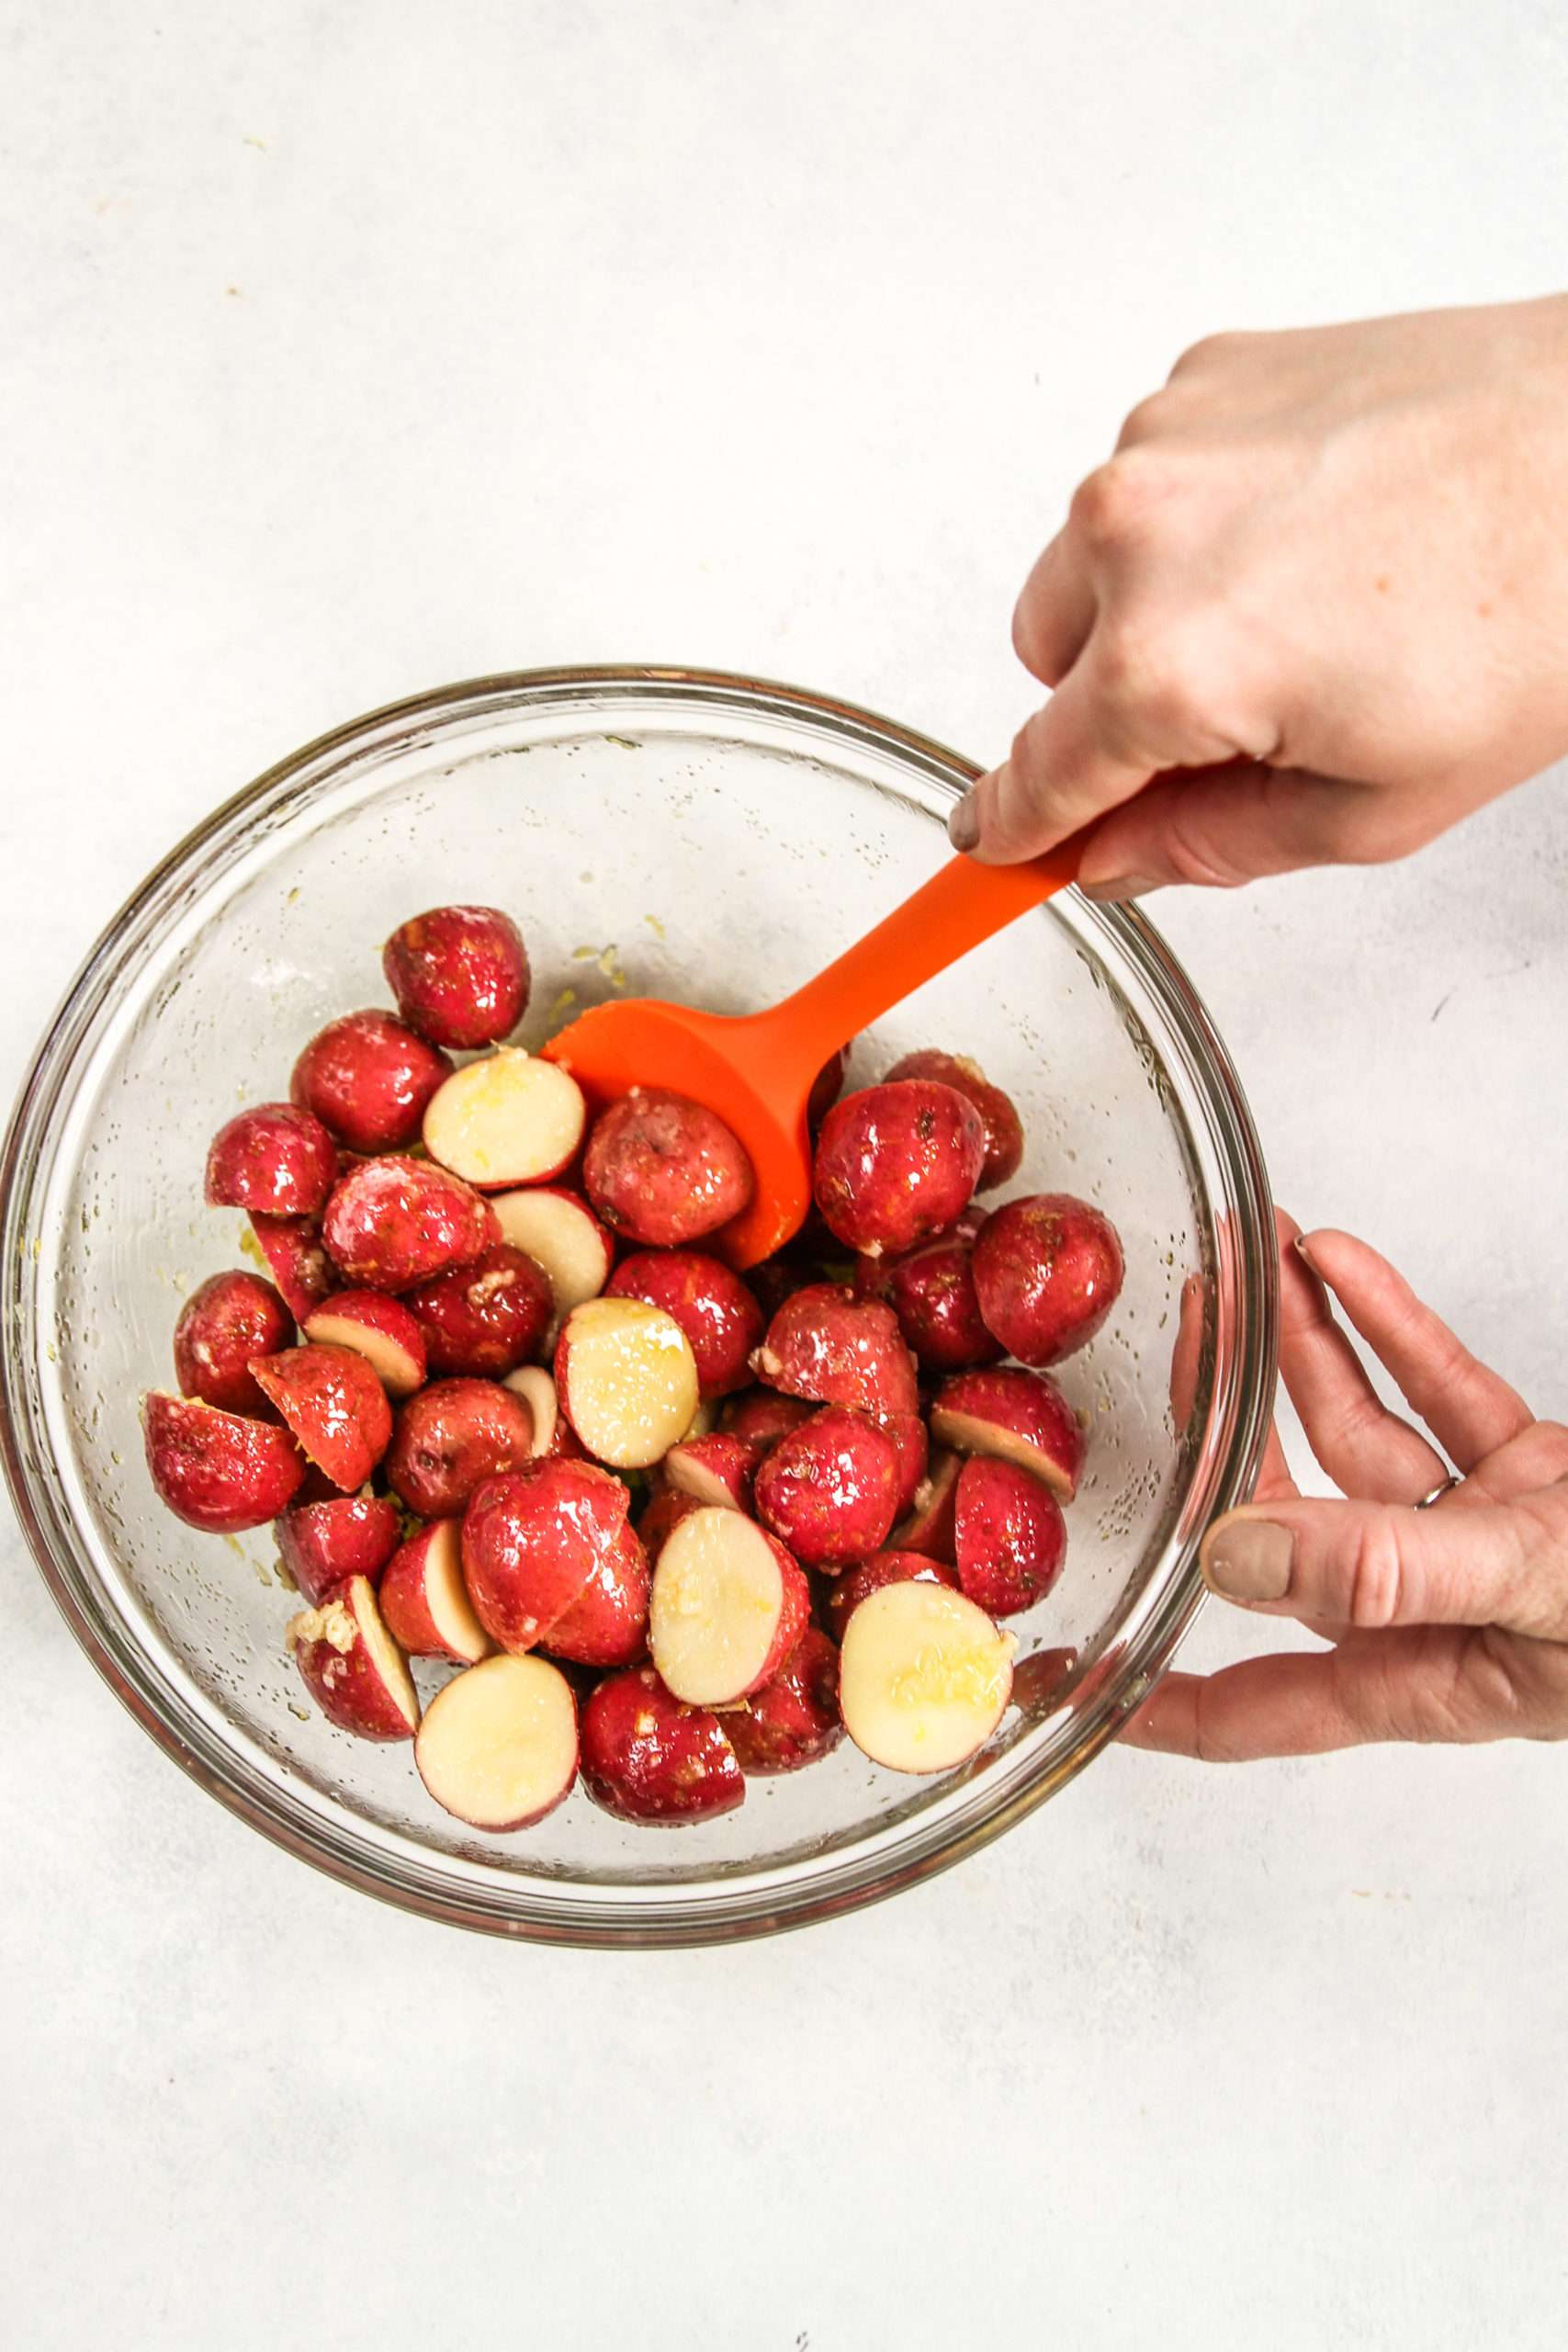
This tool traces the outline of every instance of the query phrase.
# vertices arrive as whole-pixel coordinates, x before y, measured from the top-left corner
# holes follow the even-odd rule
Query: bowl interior
[[[934,1782],[879,1771],[849,1746],[807,1773],[753,1783],[739,1814],[664,1838],[616,1823],[578,1794],[529,1833],[491,1838],[457,1825],[424,1795],[407,1748],[357,1744],[312,1713],[282,1643],[289,1609],[268,1532],[220,1540],[187,1532],[156,1505],[142,1462],[138,1399],[170,1378],[169,1335],[182,1295],[209,1272],[246,1261],[243,1219],[201,1205],[201,1168],[210,1133],[241,1104],[284,1095],[299,1046],[333,1013],[386,1001],[378,943],[409,912],[452,899],[500,903],[523,922],[536,978],[522,1042],[533,1046],[584,1006],[626,989],[743,1011],[787,991],[931,873],[962,764],[873,721],[754,692],[635,677],[490,684],[367,721],[288,763],[169,862],[102,945],[46,1054],[13,1148],[14,1312],[6,1318],[30,1516],[70,1611],[113,1676],[194,1766],[276,1834],[369,1884],[457,1917],[536,1932],[718,1933],[852,1899],[967,1841],[1066,1777],[1137,1695],[1191,1610],[1193,1531],[1249,1478],[1269,1400],[1271,1323],[1261,1177],[1240,1100],[1197,1009],[1152,933],[1068,897],[1014,926],[898,1009],[855,1046],[852,1084],[924,1043],[971,1052],[1020,1103],[1029,1148],[1016,1189],[1067,1188],[1102,1205],[1124,1237],[1127,1285],[1108,1329],[1059,1375],[1089,1428],[1089,1459],[1058,1591],[1014,1626],[1021,1638],[1020,1701],[982,1760]],[[1197,1396],[1178,1428],[1168,1382],[1183,1279],[1201,1276],[1206,1340]]]

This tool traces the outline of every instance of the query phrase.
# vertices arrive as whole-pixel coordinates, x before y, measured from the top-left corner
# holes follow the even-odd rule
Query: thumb
[[[1507,1504],[1425,1510],[1354,1501],[1274,1501],[1236,1510],[1216,1521],[1200,1545],[1200,1566],[1211,1591],[1261,1611],[1365,1629],[1431,1624],[1496,1625],[1541,1639],[1568,1639],[1568,1487],[1567,1483],[1546,1487]]]
[[[1261,876],[1322,864],[1393,854],[1408,842],[1377,843],[1386,797],[1370,788],[1300,769],[1275,768],[1240,758],[1216,766],[1162,774],[1103,820],[1083,852],[1078,884],[1091,898],[1118,899],[1172,883],[1231,888]]]

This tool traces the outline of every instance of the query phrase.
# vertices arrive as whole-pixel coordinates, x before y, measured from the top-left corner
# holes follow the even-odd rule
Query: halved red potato
[[[665,1487],[653,1493],[637,1522],[637,1532],[650,1563],[656,1562],[663,1544],[674,1529],[697,1510],[713,1506],[702,1504],[696,1497]]]
[[[934,1080],[951,1087],[972,1102],[980,1119],[985,1136],[985,1159],[975,1190],[983,1192],[1012,1179],[1021,1162],[1023,1145],[1022,1124],[1010,1096],[987,1080],[976,1061],[936,1049],[921,1049],[902,1057],[886,1074],[887,1080]]]
[[[406,922],[387,940],[382,956],[383,970],[404,1019],[435,1046],[462,1049],[482,1048],[510,1035],[526,1010],[532,979],[525,943],[517,926],[502,910],[480,905],[453,905],[429,910]]]
[[[787,1393],[883,1415],[917,1412],[919,1399],[915,1368],[891,1308],[874,1302],[857,1301],[847,1285],[817,1283],[795,1292],[774,1313],[761,1344],[752,1357],[752,1369],[762,1383]]]
[[[568,1317],[557,1346],[554,1371],[558,1400],[578,1437],[593,1457],[621,1468],[647,1468],[658,1460],[688,1431],[699,1403],[697,1367],[689,1341],[671,1316],[638,1299],[601,1297],[580,1304]]]
[[[716,1817],[739,1806],[745,1796],[744,1778],[727,1731],[716,1714],[678,1702],[649,1667],[612,1675],[594,1689],[582,1713],[581,1761],[584,1784],[596,1804],[622,1819],[646,1824],[687,1823]]]
[[[664,1088],[635,1088],[603,1112],[591,1131],[583,1169],[585,1189],[604,1222],[616,1234],[645,1244],[673,1247],[693,1241],[729,1222],[750,1204],[755,1181],[750,1160],[737,1136],[717,1115],[692,1099]]]
[[[655,1668],[673,1696],[693,1705],[722,1707],[748,1695],[776,1674],[808,1621],[811,1597],[804,1573],[784,1546],[761,1527],[733,1509],[699,1508],[668,1534],[655,1564],[649,1617],[649,1646]]]
[[[475,1612],[463,1577],[459,1521],[449,1518],[429,1523],[396,1549],[381,1578],[378,1598],[386,1626],[408,1655],[423,1657],[446,1657],[470,1664],[488,1656],[493,1645]]]
[[[958,1479],[955,1506],[955,1560],[961,1589],[995,1617],[1025,1611],[1046,1595],[1057,1580],[1066,1553],[1066,1531],[1059,1503],[1042,1479],[1011,1461],[978,1454],[966,1461]]]
[[[392,1414],[384,1390],[364,1356],[351,1350],[308,1342],[276,1355],[255,1360],[251,1368],[258,1385],[283,1418],[306,1456],[338,1487],[351,1494],[363,1486],[387,1450],[392,1432]]]
[[[889,1549],[920,1554],[950,1564],[954,1556],[956,1486],[963,1464],[959,1454],[938,1448],[932,1450],[926,1476],[920,1483],[908,1515],[894,1527],[889,1541]]]
[[[521,1654],[544,1641],[585,1589],[600,1562],[616,1546],[630,1507],[625,1485],[593,1464],[557,1460],[531,1460],[522,1468],[485,1481],[469,1502],[462,1521],[461,1552],[464,1577],[476,1614],[486,1631],[502,1648]]]
[[[251,1212],[277,1216],[310,1216],[322,1209],[337,1178],[338,1150],[326,1128],[313,1115],[288,1103],[266,1103],[241,1112],[220,1130],[209,1150],[206,1170],[206,1200],[210,1206],[237,1206]]]
[[[271,1409],[248,1368],[254,1357],[268,1355],[288,1345],[294,1337],[294,1321],[276,1288],[258,1275],[237,1270],[216,1274],[204,1281],[182,1306],[174,1334],[174,1363],[180,1393],[236,1414],[271,1418]]]
[[[743,1770],[758,1777],[786,1772],[814,1762],[832,1750],[843,1735],[838,1705],[839,1654],[833,1642],[816,1627],[807,1626],[776,1676],[727,1716],[725,1726]]]
[[[558,1668],[535,1657],[499,1656],[488,1658],[448,1680],[427,1707],[415,1741],[415,1763],[427,1792],[448,1814],[476,1828],[502,1835],[534,1826],[563,1801],[576,1779],[579,1747],[576,1703],[570,1685]]]
[[[686,1495],[705,1505],[750,1510],[753,1481],[759,1459],[759,1448],[730,1433],[717,1431],[682,1441],[669,1450],[661,1465],[666,1486],[672,1491]]]
[[[311,1113],[343,1145],[362,1155],[403,1148],[418,1139],[424,1106],[452,1069],[450,1058],[388,1012],[367,1008],[330,1022],[303,1049],[291,1074],[290,1095],[295,1105]]]
[[[841,1091],[849,1058],[850,1047],[844,1046],[838,1048],[818,1072],[807,1099],[807,1115],[808,1133],[815,1137],[829,1111],[838,1100]]]
[[[550,1630],[544,1644],[558,1657],[595,1668],[623,1668],[639,1661],[645,1654],[650,1581],[649,1562],[637,1534],[624,1521],[611,1547],[600,1558],[582,1591]]]
[[[1084,1433],[1070,1404],[1055,1382],[1044,1373],[1003,1366],[956,1374],[940,1388],[931,1409],[931,1434],[938,1443],[960,1453],[995,1455],[1013,1462],[1045,1481],[1064,1502],[1073,1499],[1086,1451]]]
[[[292,1318],[302,1327],[312,1310],[337,1287],[337,1275],[322,1244],[320,1216],[274,1216],[252,1212],[249,1221],[253,1236]]]
[[[877,1551],[885,1543],[894,1521],[899,1486],[899,1457],[892,1439],[868,1417],[843,1408],[828,1407],[779,1442],[765,1457],[756,1472],[754,1494],[757,1517],[803,1564],[832,1573]]]
[[[206,1532],[233,1534],[265,1523],[288,1508],[305,1478],[306,1464],[288,1431],[275,1422],[235,1415],[199,1400],[152,1391],[143,1400],[142,1416],[146,1460],[153,1487],[165,1506],[186,1523]]]
[[[572,1308],[604,1291],[614,1261],[614,1239],[581,1195],[567,1187],[544,1185],[496,1193],[491,1201],[504,1240],[524,1250],[542,1267],[551,1286],[556,1318],[562,1321]]]
[[[1120,1239],[1111,1221],[1091,1204],[1066,1193],[1042,1193],[1010,1202],[995,1212],[976,1241],[971,1265],[976,1293],[985,1322],[1006,1350],[1025,1364],[1037,1367],[1056,1363],[1089,1342],[1103,1326],[1122,1289],[1125,1266]]]
[[[451,1380],[433,1384],[408,1399],[398,1411],[385,1464],[387,1482],[412,1512],[424,1519],[437,1519],[460,1515],[480,1485],[496,1475],[525,1465],[533,1457],[534,1426],[528,1404],[499,1385],[483,1380]]]
[[[927,1581],[897,1580],[867,1596],[848,1618],[840,1653],[840,1707],[849,1736],[873,1761],[906,1773],[921,1774],[949,1770],[971,1758],[994,1733],[1005,1711],[1011,1687],[1013,1638],[997,1628],[980,1608],[961,1592]]]
[[[419,1724],[419,1702],[402,1654],[383,1623],[372,1585],[358,1576],[320,1606],[298,1614],[288,1626],[286,1635],[305,1684],[330,1722],[355,1736],[382,1742],[412,1737]]]
[[[970,1199],[986,1158],[985,1132],[972,1102],[951,1087],[921,1080],[905,1080],[867,1088],[839,1102],[828,1114],[818,1140],[812,1170],[816,1204],[832,1233],[846,1247],[870,1256],[906,1251],[952,1227]]]
[[[726,1400],[719,1421],[720,1430],[735,1436],[763,1453],[818,1410],[817,1400],[785,1395],[759,1385]]]
[[[763,1316],[753,1294],[735,1272],[713,1256],[698,1251],[672,1250],[635,1252],[625,1260],[607,1283],[606,1295],[639,1298],[672,1316],[687,1337],[696,1363],[701,1394],[705,1399],[724,1396],[748,1384],[750,1353],[763,1336]]]
[[[501,1377],[538,1351],[555,1313],[551,1288],[544,1271],[524,1251],[502,1241],[491,1245],[465,1266],[451,1269],[404,1294],[402,1302],[422,1329],[430,1373],[439,1376]]]
[[[828,1631],[835,1641],[841,1643],[848,1621],[860,1602],[887,1584],[904,1581],[932,1582],[959,1589],[957,1571],[946,1563],[917,1552],[886,1549],[851,1567],[831,1583],[822,1605]]]
[[[455,1071],[430,1100],[423,1117],[423,1140],[433,1159],[474,1185],[486,1188],[512,1187],[547,1182],[570,1165],[578,1152],[586,1125],[586,1106],[581,1089],[566,1070],[515,1047],[503,1047]]]
[[[401,1527],[396,1506],[383,1497],[338,1495],[327,1499],[295,1504],[276,1519],[275,1531],[280,1565],[308,1606],[318,1606],[356,1575],[377,1583],[398,1547]]]
[[[917,1496],[928,1474],[930,1453],[928,1434],[924,1421],[916,1414],[891,1414],[874,1417],[894,1444],[898,1459],[898,1483],[895,1518],[901,1519],[914,1508]]]
[[[400,1399],[412,1394],[423,1385],[429,1370],[424,1336],[419,1322],[407,1306],[384,1292],[359,1290],[334,1292],[311,1309],[304,1322],[305,1338],[315,1343],[346,1348],[363,1356],[389,1396]]]
[[[889,1263],[886,1291],[905,1339],[921,1367],[928,1372],[948,1372],[996,1363],[1005,1351],[982,1317],[972,1273],[973,1237],[960,1227]]]
[[[452,1267],[469,1262],[500,1237],[494,1215],[482,1196],[449,1170],[402,1154],[357,1162],[334,1186],[323,1215],[322,1238],[328,1253],[352,1286],[393,1291],[405,1290]]]
[[[523,1365],[507,1374],[502,1385],[524,1400],[533,1416],[532,1454],[536,1458],[584,1458],[584,1450],[559,1407],[553,1375],[541,1365]]]

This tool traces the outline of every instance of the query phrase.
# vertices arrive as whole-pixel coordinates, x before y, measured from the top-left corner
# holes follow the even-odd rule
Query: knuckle
[[[1182,351],[1170,371],[1169,381],[1210,370],[1234,357],[1238,348],[1248,339],[1244,333],[1234,331],[1220,331],[1200,338]]]
[[[1158,482],[1156,468],[1123,449],[1086,476],[1074,494],[1069,512],[1072,526],[1089,547],[1101,551],[1116,550],[1142,533],[1152,508],[1157,503]]]
[[[1172,416],[1172,403],[1168,388],[1147,396],[1136,403],[1128,413],[1122,423],[1117,443],[1118,452],[1136,447],[1161,436],[1170,424]]]
[[[1132,724],[1138,737],[1150,737],[1162,755],[1205,734],[1206,698],[1201,662],[1188,635],[1122,616],[1105,622],[1097,653],[1099,685],[1108,709]]]
[[[1347,1613],[1350,1623],[1359,1629],[1383,1629],[1393,1625],[1400,1621],[1404,1596],[1405,1577],[1399,1536],[1392,1517],[1369,1516],[1360,1522],[1350,1558]]]

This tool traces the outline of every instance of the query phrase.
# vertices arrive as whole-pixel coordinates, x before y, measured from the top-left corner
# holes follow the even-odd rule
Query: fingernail
[[[1265,1520],[1236,1518],[1213,1529],[1204,1539],[1200,1551],[1200,1568],[1209,1588],[1222,1598],[1243,1602],[1277,1600],[1290,1589],[1294,1539],[1289,1528]]]
[[[950,842],[953,849],[961,853],[968,853],[975,847],[979,836],[979,816],[976,791],[972,787],[964,796],[950,817],[948,828]]]
[[[1305,1236],[1299,1234],[1294,1237],[1293,1247],[1305,1264],[1315,1276],[1319,1271],[1313,1257]]]
[[[1082,895],[1098,902],[1113,902],[1137,898],[1161,887],[1157,878],[1137,876],[1119,876],[1087,883],[1080,881],[1078,886]]]

